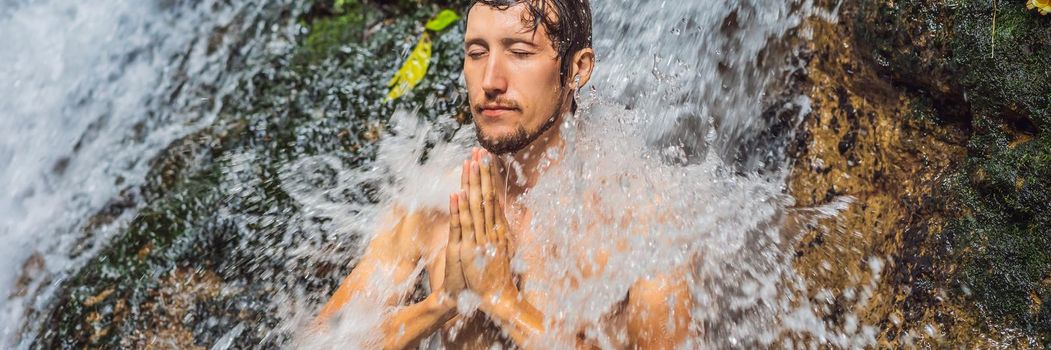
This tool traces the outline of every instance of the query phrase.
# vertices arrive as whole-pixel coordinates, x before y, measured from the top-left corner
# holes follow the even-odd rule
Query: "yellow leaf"
[[[1037,9],[1042,15],[1046,15],[1051,13],[1051,0],[1028,0],[1027,7],[1029,9]]]
[[[405,62],[392,78],[388,85],[391,89],[388,94],[386,100],[389,101],[399,98],[413,89],[424,77],[428,69],[431,56],[431,39],[426,31],[420,37],[416,46]]]
[[[425,24],[425,28],[432,31],[437,32],[442,30],[454,23],[460,18],[455,12],[451,10],[446,9],[441,11],[432,19]]]

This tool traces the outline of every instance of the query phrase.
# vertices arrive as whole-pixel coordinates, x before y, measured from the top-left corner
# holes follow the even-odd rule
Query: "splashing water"
[[[288,33],[271,33],[269,27],[257,27],[259,23],[274,17],[275,9],[288,6],[276,0],[266,7],[244,2],[196,1],[192,3],[108,0],[88,2],[42,0],[0,3],[1,74],[6,78],[0,86],[0,210],[0,265],[7,267],[0,270],[0,348],[22,339],[20,347],[26,345],[37,326],[34,313],[51,303],[50,296],[69,272],[91,258],[122,224],[132,217],[148,194],[139,192],[155,155],[179,138],[211,125],[226,98],[239,88],[239,78],[254,71],[237,65],[261,66],[251,60],[262,50],[281,50],[279,39]],[[270,35],[265,42],[254,37]]]
[[[683,269],[695,305],[688,346],[733,347],[822,344],[853,348],[874,343],[874,328],[855,321],[837,325],[823,320],[809,301],[812,293],[791,266],[797,234],[790,226],[842,211],[846,201],[820,208],[796,209],[784,188],[790,162],[783,153],[783,144],[808,108],[808,100],[790,87],[790,74],[799,68],[794,52],[810,16],[832,17],[809,0],[720,2],[594,1],[597,71],[589,92],[580,96],[581,109],[560,126],[567,141],[566,153],[519,203],[533,212],[528,228],[536,234],[517,243],[517,256],[544,256],[543,263],[530,265],[516,258],[515,267],[542,278],[526,280],[526,292],[553,291],[542,308],[550,328],[573,330],[603,318],[637,280]],[[264,5],[209,2],[166,8],[109,1],[89,6],[46,1],[0,8],[0,28],[20,28],[0,32],[45,34],[72,17],[87,27],[66,39],[72,52],[55,56],[53,44],[0,55],[16,62],[35,62],[46,56],[57,61],[41,65],[13,65],[14,86],[1,86],[4,130],[22,130],[0,144],[0,164],[19,171],[4,173],[1,234],[15,266],[37,250],[54,280],[35,278],[37,300],[13,299],[3,306],[4,339],[16,339],[25,310],[44,307],[63,274],[96,253],[97,247],[72,255],[84,220],[125,189],[142,185],[151,157],[176,139],[210,125],[239,80],[267,66],[252,60],[251,48],[270,51],[271,57],[286,54],[288,24],[271,16],[288,3],[271,0]],[[366,293],[349,302],[340,321],[327,336],[296,336],[333,290],[324,283],[346,272],[319,267],[352,265],[374,233],[391,224],[387,213],[393,205],[408,209],[443,208],[447,194],[458,188],[457,167],[474,141],[473,130],[446,117],[434,121],[403,110],[389,117],[389,132],[380,140],[375,159],[348,161],[341,152],[300,153],[283,159],[275,177],[261,177],[267,152],[249,148],[223,155],[219,185],[226,200],[215,210],[218,220],[234,227],[230,269],[253,275],[252,282],[228,281],[226,287],[258,294],[266,314],[250,323],[219,323],[214,348],[236,347],[236,339],[251,336],[263,343],[311,348],[374,346],[381,317],[393,310],[382,306],[383,295],[412,291],[417,284],[394,285],[380,273]],[[621,330],[591,327],[587,333],[605,348],[618,348],[625,336]],[[286,193],[296,211],[266,203],[266,192]],[[319,78],[311,83],[352,90],[370,88],[362,82],[332,82]],[[0,292],[11,293],[18,270],[0,275]],[[82,145],[39,146],[45,136],[55,140],[85,139]],[[17,19],[42,14],[38,29],[24,30]],[[237,34],[246,38],[224,41],[213,51],[211,37]],[[107,227],[117,228],[137,209],[137,203]],[[585,271],[602,254],[610,255],[604,268]],[[85,245],[95,246],[111,235],[94,233]],[[248,63],[234,67],[218,63],[239,56]],[[345,112],[361,114],[362,123],[371,122],[372,110]],[[252,130],[261,133],[265,123],[251,116]],[[163,21],[180,25],[177,31],[150,24]],[[113,40],[100,51],[84,43]],[[347,51],[361,61],[373,59],[373,54]],[[565,346],[554,336],[541,340],[556,348]],[[324,110],[333,106],[327,99],[312,106]],[[36,98],[54,103],[30,104],[19,101]],[[457,28],[437,41],[463,35]],[[862,285],[859,300],[874,287]],[[36,239],[55,231],[55,239]]]
[[[792,259],[798,233],[787,227],[794,223],[834,215],[850,202],[845,200],[820,208],[792,209],[794,201],[783,192],[788,165],[776,138],[754,142],[773,122],[759,117],[769,109],[789,110],[791,126],[809,111],[807,99],[787,90],[789,72],[801,68],[793,65],[790,32],[798,30],[809,15],[829,15],[808,2],[737,1],[718,6],[689,2],[595,2],[597,67],[591,95],[581,97],[582,109],[560,126],[568,147],[560,163],[547,169],[539,184],[518,203],[533,212],[528,226],[533,235],[518,241],[515,265],[524,273],[545,277],[526,280],[524,292],[548,296],[547,304],[537,305],[547,316],[547,328],[569,333],[582,328],[604,348],[623,348],[626,336],[622,331],[596,327],[637,281],[683,269],[695,304],[688,347],[725,347],[820,344],[853,347],[875,344],[875,330],[848,314],[845,326],[824,321],[809,301],[806,283],[793,270]],[[368,172],[334,166],[341,189],[379,182],[382,201],[344,223],[364,232],[375,232],[386,223],[374,220],[392,205],[442,210],[445,196],[457,188],[455,168],[472,142],[470,126],[460,129],[449,143],[439,143],[421,165],[420,156],[438,128],[404,112],[391,118],[394,132],[380,144],[378,158]],[[377,309],[382,292],[355,298],[330,336],[312,339],[298,345],[310,348],[349,343],[366,347],[376,339],[357,336],[376,329],[383,318],[370,318],[378,312],[390,313],[393,309]],[[411,285],[393,286],[376,280],[373,289],[404,294]],[[539,341],[555,349],[569,346],[553,335]],[[309,208],[322,208],[329,204],[314,197],[299,203]],[[603,269],[587,272],[603,254],[609,254]],[[313,311],[299,311],[291,324],[309,319]],[[861,286],[862,294],[871,294],[875,284]],[[306,165],[300,163],[284,171],[294,173]],[[541,257],[526,264],[522,256]],[[878,276],[879,261],[872,261],[872,266]],[[317,191],[307,185],[300,193]]]

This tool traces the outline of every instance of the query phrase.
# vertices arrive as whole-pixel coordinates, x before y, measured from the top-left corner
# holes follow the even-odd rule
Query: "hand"
[[[461,181],[462,191],[453,197],[457,205],[451,218],[458,218],[459,227],[455,228],[451,235],[459,234],[460,264],[467,287],[485,299],[505,297],[511,296],[515,290],[510,267],[510,258],[507,235],[509,226],[503,213],[503,203],[497,199],[494,179],[498,174],[493,164],[494,158],[486,152],[472,149],[471,159],[465,161]]]
[[[455,194],[450,195],[449,210],[449,222],[450,226],[447,246],[445,252],[445,266],[443,283],[441,288],[443,299],[449,298],[441,301],[455,303],[461,291],[468,289],[464,278],[460,252],[461,246],[459,217],[457,211],[459,204],[459,196]]]

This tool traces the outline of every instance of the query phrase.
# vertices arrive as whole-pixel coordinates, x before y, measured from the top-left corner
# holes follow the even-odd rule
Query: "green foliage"
[[[366,8],[354,1],[348,1],[342,5],[338,1],[336,7],[344,14],[334,17],[319,18],[308,24],[309,28],[309,34],[298,47],[295,57],[295,64],[300,65],[316,64],[319,60],[327,58],[338,53],[339,48],[345,45],[360,42],[363,38],[366,22]]]

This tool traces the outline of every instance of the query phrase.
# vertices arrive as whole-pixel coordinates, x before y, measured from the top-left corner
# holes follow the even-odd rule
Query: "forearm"
[[[454,315],[454,307],[446,300],[441,300],[440,293],[433,293],[422,301],[397,311],[383,323],[382,328],[384,336],[383,349],[403,349],[416,347],[419,342],[436,331]]]
[[[494,300],[484,301],[479,308],[504,330],[520,348],[531,349],[535,347],[531,342],[537,336],[544,333],[543,314],[522,298],[515,296],[507,296]]]
[[[505,298],[494,303],[483,303],[479,308],[498,324],[518,347],[524,349],[539,349],[546,348],[541,344],[536,343],[538,336],[545,334],[544,317],[542,313],[526,301],[519,298]],[[567,336],[566,343],[572,343],[574,349],[598,349],[596,345],[574,334]]]

